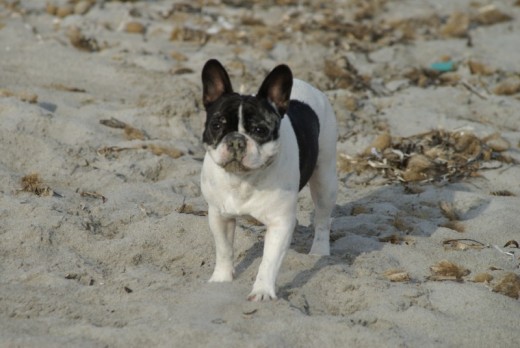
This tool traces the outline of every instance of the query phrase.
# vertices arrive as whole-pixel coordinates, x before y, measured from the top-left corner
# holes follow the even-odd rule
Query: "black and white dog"
[[[216,244],[216,263],[210,282],[232,281],[234,275],[233,248],[234,235],[237,216],[250,215],[267,226],[264,244],[264,253],[252,291],[247,298],[252,301],[276,299],[275,284],[278,272],[291,240],[296,221],[297,197],[299,191],[309,182],[312,197],[315,207],[314,225],[316,230],[310,254],[329,255],[330,216],[336,200],[337,188],[336,161],[336,145],[337,135],[335,115],[327,98],[323,93],[304,82],[293,78],[291,70],[285,65],[279,65],[267,75],[256,95],[242,95],[234,92],[226,69],[215,59],[206,62],[202,72],[203,100],[207,115],[203,137],[203,141],[206,151],[201,174],[201,190],[209,206],[209,224]]]

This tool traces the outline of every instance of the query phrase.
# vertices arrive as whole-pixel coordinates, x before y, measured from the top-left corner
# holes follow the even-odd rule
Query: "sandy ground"
[[[68,7],[66,1],[1,0],[0,5],[0,347],[228,346],[233,347],[456,347],[519,346],[520,304],[519,251],[511,241],[520,241],[520,167],[513,162],[520,160],[520,8],[517,1],[336,1],[200,1],[185,2],[155,1],[83,1]],[[336,110],[339,126],[338,152],[346,159],[361,154],[377,135],[388,131],[394,136],[410,136],[441,128],[450,132],[473,132],[479,139],[498,132],[500,152],[508,160],[480,160],[480,169],[469,177],[407,185],[388,180],[381,172],[339,172],[340,186],[332,227],[332,256],[319,258],[307,255],[312,239],[312,203],[306,188],[300,196],[297,230],[278,279],[278,300],[265,303],[246,302],[261,257],[263,228],[248,220],[240,220],[236,241],[237,280],[228,284],[207,284],[214,262],[213,243],[204,214],[207,207],[200,193],[199,176],[203,151],[200,141],[204,116],[201,104],[200,69],[207,58],[219,58],[228,68],[235,87],[254,94],[265,73],[279,63],[289,63],[296,77],[309,81],[327,93]],[[434,62],[454,63],[445,74],[426,69]]]

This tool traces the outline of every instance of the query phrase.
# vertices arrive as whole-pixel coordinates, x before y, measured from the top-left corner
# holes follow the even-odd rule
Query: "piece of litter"
[[[497,246],[499,245],[494,245],[492,246],[500,252],[504,254],[512,257],[512,261],[515,261],[515,253],[512,251],[505,251],[501,249],[501,248]]]
[[[435,62],[430,65],[430,68],[433,70],[440,72],[446,72],[453,71],[454,69],[454,63],[451,61],[446,61],[444,62]]]

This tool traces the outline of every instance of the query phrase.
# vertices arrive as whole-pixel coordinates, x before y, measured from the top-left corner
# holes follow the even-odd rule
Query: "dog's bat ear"
[[[257,97],[266,99],[275,106],[280,116],[283,117],[287,110],[289,103],[293,80],[292,72],[288,66],[282,64],[273,69],[264,80],[257,94]]]
[[[215,59],[211,59],[206,62],[203,68],[202,73],[203,95],[203,103],[206,108],[224,94],[233,93],[233,91],[229,76],[225,69],[219,61]]]

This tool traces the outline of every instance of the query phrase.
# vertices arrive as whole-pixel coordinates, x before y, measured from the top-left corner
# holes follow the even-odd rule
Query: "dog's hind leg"
[[[318,164],[309,182],[311,195],[315,206],[314,223],[315,232],[310,254],[323,255],[330,255],[330,237],[331,215],[336,203],[338,185],[336,169],[335,149],[329,152],[329,157],[318,159]]]

